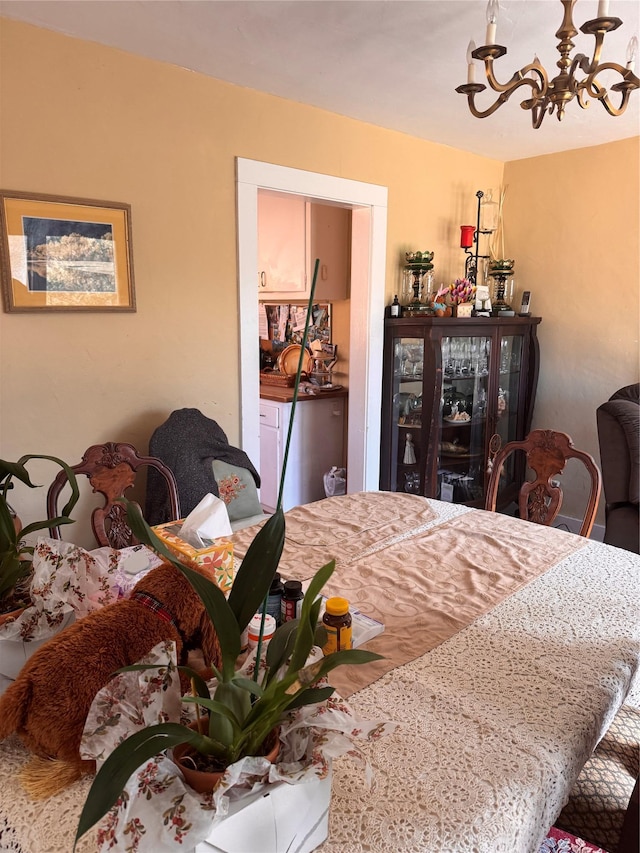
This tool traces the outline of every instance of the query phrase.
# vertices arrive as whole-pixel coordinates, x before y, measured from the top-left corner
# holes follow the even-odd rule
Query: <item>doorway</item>
[[[386,187],[240,158],[236,159],[238,237],[238,262],[239,282],[241,445],[258,469],[260,458],[259,427],[259,385],[257,271],[257,189],[267,189],[301,195],[310,201],[338,202],[352,209],[349,414],[347,448],[348,492],[378,490],[379,482],[385,260],[386,255],[387,195]]]

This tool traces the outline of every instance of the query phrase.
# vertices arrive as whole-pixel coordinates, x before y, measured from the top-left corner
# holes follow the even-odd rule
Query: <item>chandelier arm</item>
[[[579,69],[586,74],[589,75],[597,68],[586,54],[580,53],[573,59],[569,72],[570,77],[575,78],[576,71]]]
[[[600,57],[605,36],[607,32],[611,32],[622,26],[622,20],[616,17],[601,17],[586,22],[580,29],[585,35],[593,35],[595,40],[593,57],[589,64],[589,68],[582,67],[582,70],[590,74],[595,70],[600,61]]]
[[[582,70],[589,74],[593,73],[599,64],[605,33],[602,29],[594,33],[595,42],[593,56],[587,68],[583,67]]]
[[[477,94],[477,90],[464,92],[467,96],[469,109],[473,116],[477,118],[483,118],[492,115],[501,105],[507,101],[509,96],[503,93],[499,95],[495,102],[485,110],[480,110],[475,107],[475,95]],[[464,88],[461,86],[455,91],[459,91]],[[483,90],[486,89],[483,85]]]
[[[615,91],[620,91],[622,96],[619,107],[614,106],[609,97],[607,89],[599,84],[597,80],[589,78],[590,83],[589,87],[586,80],[583,87],[587,91],[589,96],[595,98],[600,101],[608,114],[615,117],[623,114],[626,108],[631,92],[636,86],[623,86]],[[578,97],[579,105],[584,108],[589,106],[588,102],[583,103],[582,98]]]
[[[531,109],[531,122],[534,130],[538,130],[545,116],[553,114],[554,106],[553,101],[547,96],[533,103],[529,106],[525,106],[525,104],[519,104],[524,109]]]
[[[592,82],[597,83],[596,76],[604,70],[611,70],[616,72],[622,77],[625,88],[636,89],[640,86],[640,80],[633,72],[617,63],[612,62],[608,62],[600,65],[592,71],[588,78],[584,81],[586,86],[590,87]]]
[[[492,57],[484,57],[486,79],[493,90],[500,93],[512,92],[519,86],[525,84],[530,85],[535,95],[535,89],[540,89],[536,81],[532,79],[526,79],[525,76],[529,71],[533,71],[537,73],[543,86],[542,91],[542,95],[546,91],[547,77],[545,70],[539,61],[535,61],[515,72],[506,84],[500,84],[495,75],[493,69],[493,61]]]

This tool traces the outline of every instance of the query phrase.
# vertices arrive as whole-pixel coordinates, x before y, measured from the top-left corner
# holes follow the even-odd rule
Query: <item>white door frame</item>
[[[238,241],[240,363],[241,446],[260,470],[259,415],[258,406],[259,394],[257,208],[257,193],[259,188],[299,194],[313,200],[337,202],[352,208],[352,243],[350,313],[348,442],[347,453],[348,488],[349,493],[379,489],[381,396],[387,212],[387,187],[380,186],[236,157]]]

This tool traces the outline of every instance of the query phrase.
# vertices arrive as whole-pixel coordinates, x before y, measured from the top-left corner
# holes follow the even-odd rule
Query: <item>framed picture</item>
[[[5,312],[55,311],[136,311],[132,260],[130,206],[125,204],[0,190],[1,273]]]

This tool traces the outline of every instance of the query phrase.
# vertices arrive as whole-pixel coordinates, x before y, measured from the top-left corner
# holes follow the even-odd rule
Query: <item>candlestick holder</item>
[[[501,259],[490,262],[489,267],[489,276],[495,280],[495,297],[493,301],[493,308],[492,313],[498,315],[507,311],[512,313],[513,310],[506,300],[507,280],[509,279],[511,283],[511,287],[508,296],[512,298],[512,278],[515,265],[515,261],[510,259]]]
[[[464,250],[466,255],[465,264],[465,276],[473,285],[484,284],[480,281],[479,266],[480,260],[487,261],[491,258],[489,255],[479,254],[479,239],[480,235],[490,235],[495,229],[495,223],[491,222],[488,227],[481,220],[481,208],[483,201],[485,195],[483,191],[476,191],[477,205],[477,224],[470,244],[468,245],[471,226],[461,226],[461,246]],[[489,205],[496,205],[490,200],[490,192],[487,197]]]
[[[405,271],[412,276],[413,280],[410,286],[413,291],[413,296],[409,303],[403,307],[403,316],[410,316],[429,313],[431,310],[425,298],[425,286],[426,282],[431,282],[433,265],[432,261],[434,256],[434,252],[409,252],[405,253],[406,262],[404,266]]]

